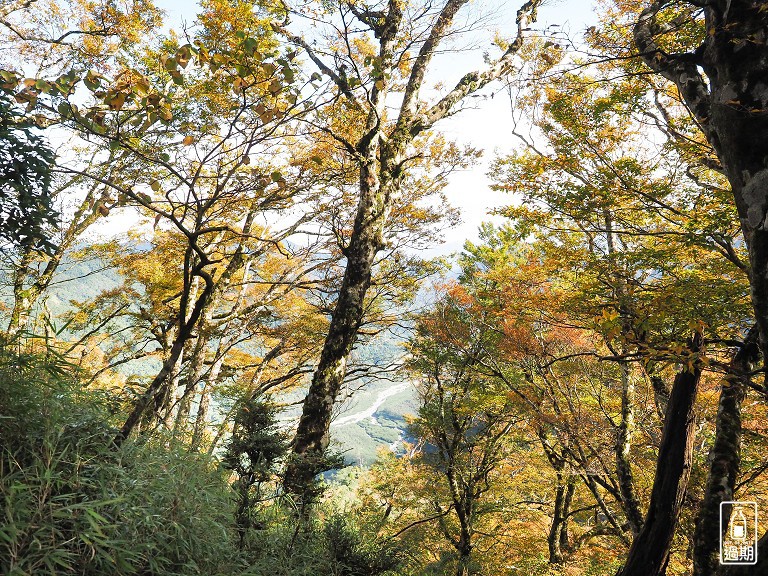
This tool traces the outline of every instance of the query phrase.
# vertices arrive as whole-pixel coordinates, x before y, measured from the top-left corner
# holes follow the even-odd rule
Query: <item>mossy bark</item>
[[[694,548],[693,555],[695,576],[714,576],[720,568],[719,551],[721,535],[720,502],[733,500],[734,490],[740,467],[742,426],[741,413],[741,406],[747,390],[751,365],[759,356],[757,344],[757,330],[755,326],[747,336],[743,345],[734,356],[722,381],[716,421],[715,438],[709,454],[709,470],[704,498],[698,515],[694,537]]]

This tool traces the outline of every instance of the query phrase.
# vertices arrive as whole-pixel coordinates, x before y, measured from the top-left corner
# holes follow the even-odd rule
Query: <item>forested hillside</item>
[[[530,0],[519,6],[461,0],[277,0],[201,0],[197,6],[167,3],[185,18],[175,19],[148,0],[7,0],[0,9],[0,573],[14,575],[502,575],[731,576],[768,574],[768,8],[759,0],[605,0],[591,6]],[[457,254],[441,247],[488,196],[493,204]],[[502,101],[504,112],[489,148],[468,114],[497,114]],[[564,16],[581,12],[577,30]]]

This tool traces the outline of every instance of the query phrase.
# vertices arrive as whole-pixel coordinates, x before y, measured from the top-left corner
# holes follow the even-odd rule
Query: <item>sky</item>
[[[509,204],[511,200],[508,195],[490,189],[491,180],[487,174],[494,157],[511,153],[514,149],[512,112],[508,97],[498,84],[491,89],[496,93],[493,98],[488,97],[472,99],[472,109],[466,109],[436,125],[436,129],[463,145],[470,145],[483,151],[483,157],[476,165],[466,170],[456,171],[450,175],[445,193],[450,204],[460,210],[461,223],[445,232],[445,242],[434,249],[429,256],[446,255],[460,251],[466,240],[476,241],[480,224],[487,220],[501,221],[488,215],[495,208]],[[572,37],[577,37],[595,20],[592,0],[546,0],[539,10],[536,28],[540,29],[552,25],[559,25]],[[512,38],[516,30],[515,15],[523,0],[473,0],[468,8],[477,12],[491,10],[496,13],[487,26],[475,34],[477,44],[487,43],[496,30],[505,38]],[[435,70],[428,82],[440,81],[449,86],[456,82],[464,73],[483,68],[483,49],[478,49],[450,54],[434,61]],[[156,0],[157,5],[166,11],[168,25],[179,30],[182,22],[193,23],[197,5],[183,0]]]

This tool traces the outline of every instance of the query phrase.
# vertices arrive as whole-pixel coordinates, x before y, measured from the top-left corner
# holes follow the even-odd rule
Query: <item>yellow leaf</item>
[[[190,135],[187,135],[183,140],[183,144],[186,146],[192,145],[195,141],[194,137]]]

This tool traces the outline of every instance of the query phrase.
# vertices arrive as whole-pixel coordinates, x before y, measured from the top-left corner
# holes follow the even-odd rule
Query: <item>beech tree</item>
[[[57,172],[95,183],[100,197],[83,209],[107,215],[110,210],[129,207],[152,219],[154,227],[171,227],[184,242],[181,258],[181,288],[171,299],[177,303],[173,325],[168,329],[169,349],[157,374],[137,397],[114,442],[118,445],[126,440],[152,402],[159,409],[164,406],[180,358],[211,309],[213,298],[247,263],[246,248],[256,256],[292,234],[305,219],[301,213],[264,238],[255,218],[268,212],[287,209],[298,190],[289,188],[277,165],[256,156],[285,133],[299,105],[298,88],[292,87],[295,74],[291,55],[282,53],[253,6],[244,14],[235,14],[216,2],[208,2],[189,44],[172,35],[158,47],[143,44],[116,61],[114,68],[81,70],[73,69],[49,79],[43,77],[24,81],[18,71],[3,70],[4,88],[47,123],[57,123],[94,145],[109,160],[107,172],[94,168],[100,165],[75,161],[58,166]],[[223,259],[215,250],[221,238],[240,240]],[[230,36],[223,38],[220,32],[237,17],[240,28],[229,27]],[[246,246],[253,239],[261,248]]]
[[[719,168],[728,179],[749,255],[749,282],[764,370],[768,362],[768,233],[765,222],[768,209],[768,86],[764,81],[768,72],[767,13],[763,2],[741,0],[737,2],[712,0],[705,2],[653,2],[641,13],[634,27],[634,41],[645,63],[654,71],[673,83],[716,154]],[[740,464],[738,449],[740,441],[740,401],[725,386],[720,408],[726,412],[718,419],[718,428],[704,507],[697,528],[695,570],[696,574],[741,573],[738,567],[719,568],[714,559],[717,553],[718,531],[714,511],[721,501],[731,499]],[[650,573],[639,568],[638,559],[660,554],[658,549],[646,548],[631,556],[622,574]],[[697,42],[692,45],[675,39],[675,32],[685,29],[698,29]],[[768,553],[768,537],[762,536],[758,550],[759,566],[755,570],[765,570]],[[735,359],[739,372],[749,367],[749,343]],[[749,382],[737,376],[728,380],[740,388]],[[659,565],[654,573],[662,573]]]
[[[512,69],[529,21],[535,18],[538,0],[528,1],[517,14],[518,33],[503,54],[485,70],[467,73],[444,95],[428,103],[424,97],[426,77],[435,56],[448,35],[456,32],[456,15],[467,4],[467,0],[449,0],[438,5],[409,6],[399,0],[390,0],[382,5],[363,5],[356,2],[340,2],[334,10],[324,9],[310,15],[314,22],[326,21],[332,33],[331,46],[317,46],[315,42],[291,31],[291,18],[302,16],[287,3],[283,22],[275,25],[275,29],[291,42],[304,49],[320,75],[326,75],[337,91],[349,118],[359,123],[359,130],[349,137],[326,126],[321,128],[331,133],[356,167],[358,178],[357,208],[351,233],[342,250],[346,262],[327,336],[306,397],[293,446],[293,456],[286,470],[285,489],[299,493],[319,471],[317,461],[329,444],[329,428],[334,406],[346,374],[346,363],[355,341],[363,316],[375,258],[388,242],[388,223],[395,197],[409,192],[401,186],[413,160],[421,154],[414,147],[414,139],[457,110],[462,100]],[[395,95],[401,101],[394,115],[387,108]]]
[[[501,505],[485,505],[486,495],[505,474],[503,465],[509,456],[507,448],[516,425],[522,418],[510,409],[510,399],[503,381],[484,375],[476,370],[477,365],[488,352],[488,340],[496,338],[495,330],[486,327],[482,313],[476,319],[472,299],[460,286],[451,287],[430,313],[421,316],[414,336],[409,345],[410,359],[407,366],[419,380],[420,407],[419,416],[411,425],[412,433],[423,443],[421,460],[435,471],[449,496],[447,503],[435,499],[434,506],[441,530],[457,552],[456,576],[465,576],[473,572],[473,551],[477,546],[477,528],[482,516],[500,511]],[[447,516],[455,517],[455,529],[446,520]]]
[[[3,116],[7,130],[14,124],[28,132],[31,126],[42,131],[58,124],[58,119],[44,114],[36,106],[38,94],[54,89],[44,79],[36,86],[37,80],[43,77],[67,77],[75,67],[109,71],[148,34],[153,33],[161,23],[161,14],[152,2],[131,2],[122,6],[101,6],[96,3],[42,0],[33,4],[15,1],[5,3],[0,10],[0,41],[4,45],[0,57],[0,66],[9,68],[0,72],[4,91],[14,89],[19,78],[13,71],[21,60],[33,61],[37,78],[26,78],[25,90],[14,91],[15,110],[6,107],[3,95]],[[45,196],[40,196],[38,209],[48,205],[57,207],[54,229],[47,223],[45,250],[37,250],[34,242],[19,243],[13,250],[3,250],[3,265],[13,284],[13,307],[7,327],[9,334],[17,334],[27,328],[32,310],[47,290],[65,257],[87,229],[114,207],[115,203],[107,200],[99,183],[78,175],[62,175],[53,163],[53,155],[35,134],[25,143],[18,141],[13,150],[14,162],[36,167],[39,185],[44,185]],[[81,141],[79,155],[85,165],[90,157],[89,170],[107,180],[115,177],[112,162],[116,155],[98,156],[98,148]],[[34,235],[40,235],[42,222],[28,221],[22,226]],[[21,177],[17,167],[14,174],[3,174],[8,186]],[[44,173],[40,171],[42,159],[50,166]]]

